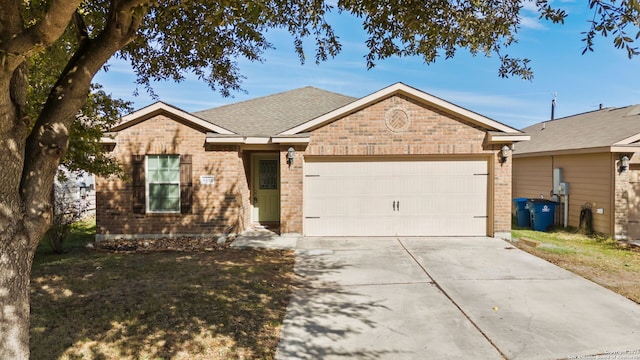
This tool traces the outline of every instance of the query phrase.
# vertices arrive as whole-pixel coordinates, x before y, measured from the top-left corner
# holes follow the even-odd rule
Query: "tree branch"
[[[8,68],[12,71],[32,54],[54,43],[64,32],[77,8],[81,2],[80,0],[51,0],[48,10],[40,21],[19,33],[13,34],[3,47],[3,61],[11,67]]]
[[[76,30],[76,36],[78,40],[78,44],[79,44],[81,48],[89,37],[89,33],[87,27],[81,14],[76,9],[73,16],[73,20]]]
[[[25,151],[25,160],[20,187],[21,196],[27,207],[29,220],[35,223],[43,221],[42,216],[49,208],[41,206],[50,202],[48,197],[50,189],[44,188],[38,184],[51,184],[56,173],[57,167],[67,150],[69,139],[69,131],[79,112],[86,101],[93,77],[114,54],[133,39],[146,12],[146,8],[142,7],[143,0],[131,1],[124,2],[113,1],[106,27],[94,38],[86,38],[72,57],[51,91],[36,123],[27,140]]]

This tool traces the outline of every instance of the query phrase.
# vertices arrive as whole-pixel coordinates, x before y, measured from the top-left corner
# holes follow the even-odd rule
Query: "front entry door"
[[[252,159],[253,165],[253,222],[280,222],[280,187],[279,164],[278,154],[259,155],[255,154]]]

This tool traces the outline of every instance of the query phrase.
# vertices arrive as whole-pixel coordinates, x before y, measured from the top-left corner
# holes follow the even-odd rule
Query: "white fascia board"
[[[489,134],[489,140],[488,138],[489,143],[494,143],[515,142],[528,141],[532,138],[528,135],[523,133],[519,134],[507,133],[502,133],[500,134]]]
[[[627,145],[617,146],[615,145],[610,147],[610,152],[615,153],[623,153],[640,152],[640,145]]]
[[[208,136],[206,139],[206,143],[213,144],[259,144],[257,145],[270,144],[272,139],[268,137],[254,137],[232,136]]]
[[[620,145],[626,145],[631,144],[640,140],[640,133],[624,139],[618,142],[613,144],[613,146]]]
[[[269,137],[245,137],[244,139],[244,143],[247,144],[268,144],[271,142],[271,138]]]
[[[309,137],[276,137],[271,139],[273,143],[284,144],[307,144],[311,141]]]
[[[104,136],[100,138],[99,143],[105,145],[113,145],[117,143],[115,138],[110,137],[106,136]]]
[[[278,135],[292,135],[307,131],[329,122],[335,119],[363,108],[370,104],[395,93],[402,93],[421,101],[429,103],[436,107],[451,113],[454,113],[471,121],[499,131],[510,133],[518,132],[518,130],[476,113],[453,104],[402,83],[397,83],[386,88],[380,90],[319,117],[281,133]]]
[[[135,124],[135,120],[157,113],[164,111],[174,115],[199,126],[217,133],[227,135],[233,135],[234,133],[228,130],[213,124],[189,113],[167,104],[163,102],[157,102],[144,108],[122,117],[121,122],[113,128],[118,129],[124,128],[126,124],[133,121]]]
[[[240,136],[235,136],[237,137],[207,137],[205,141],[208,144],[243,144],[244,142],[244,138]]]

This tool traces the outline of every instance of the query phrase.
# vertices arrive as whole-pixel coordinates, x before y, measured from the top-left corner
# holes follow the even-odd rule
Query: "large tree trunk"
[[[106,27],[93,38],[89,39],[87,29],[79,29],[79,46],[51,91],[48,99],[34,124],[24,115],[28,78],[26,62],[30,55],[51,44],[62,34],[74,15],[77,28],[83,27],[79,12],[75,12],[80,0],[51,0],[49,9],[42,20],[30,28],[23,27],[18,0],[0,0],[0,128],[0,359],[29,359],[30,272],[36,247],[50,225],[52,213],[51,192],[58,165],[67,150],[70,127],[84,104],[94,76],[113,54],[132,40],[146,10],[139,5],[144,0],[112,1]]]
[[[33,240],[28,237],[25,230],[15,232],[10,239],[4,230],[0,236],[0,292],[1,302],[0,315],[0,351],[0,359],[29,359],[29,316],[30,279],[31,267],[34,253]]]

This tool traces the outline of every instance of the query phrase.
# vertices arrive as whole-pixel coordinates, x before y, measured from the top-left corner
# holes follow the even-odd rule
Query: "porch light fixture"
[[[620,159],[620,164],[619,168],[620,172],[622,172],[626,171],[629,167],[629,158],[627,155],[623,155]]]
[[[511,150],[508,145],[504,145],[501,149],[500,153],[500,157],[501,163],[505,163],[507,160],[510,154]]]
[[[292,166],[294,162],[295,149],[293,147],[289,147],[287,151],[287,164],[290,166]]]

